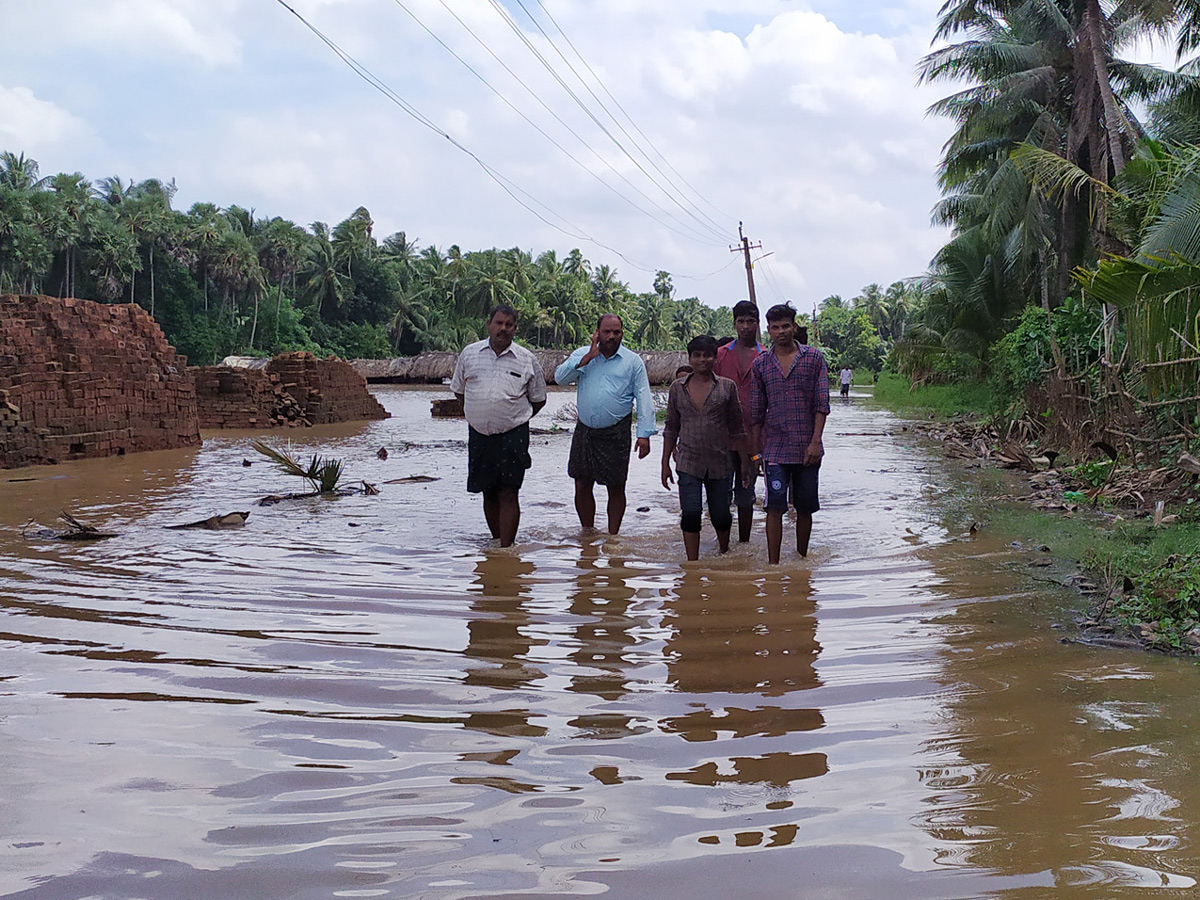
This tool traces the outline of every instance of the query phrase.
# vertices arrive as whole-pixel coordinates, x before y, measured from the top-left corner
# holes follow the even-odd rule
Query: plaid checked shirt
[[[750,413],[749,418],[751,425],[762,425],[764,433],[763,457],[765,462],[781,464],[803,464],[805,451],[813,439],[816,415],[830,413],[828,367],[823,355],[818,349],[805,345],[799,346],[788,372],[783,372],[773,347],[763,353],[754,361],[751,371]]]

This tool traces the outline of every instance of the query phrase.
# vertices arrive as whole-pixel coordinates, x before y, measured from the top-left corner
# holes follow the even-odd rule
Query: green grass
[[[994,388],[983,380],[963,381],[945,384],[925,385],[911,391],[911,382],[905,377],[886,372],[881,374],[873,392],[875,401],[889,410],[902,414],[927,416],[931,413],[939,417],[951,417],[957,415],[991,415],[997,412],[997,400]]]
[[[1200,625],[1200,524],[1183,523],[1157,528],[1146,523],[1120,523],[1106,539],[1086,552],[1083,561],[1087,568],[1104,575],[1125,590],[1115,597],[1108,609],[1108,615],[1127,625],[1148,624],[1154,627],[1153,643],[1164,650],[1183,650],[1188,632]]]
[[[1128,521],[1081,511],[1071,518],[1003,505],[990,511],[989,526],[998,532],[1012,534],[1031,546],[1047,546],[1058,557],[1077,561],[1099,586],[1103,596],[1112,591],[1112,598],[1103,611],[1104,620],[1129,626],[1148,624],[1154,627],[1153,645],[1165,651],[1183,651],[1187,633],[1200,625],[1200,523],[1186,520],[1159,528],[1144,520]]]

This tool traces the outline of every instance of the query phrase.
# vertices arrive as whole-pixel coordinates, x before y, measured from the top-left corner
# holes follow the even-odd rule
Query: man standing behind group
[[[520,519],[519,491],[531,462],[529,451],[529,420],[545,405],[547,393],[543,370],[531,352],[513,343],[517,322],[517,313],[510,305],[500,304],[490,312],[487,324],[488,338],[469,345],[461,352],[453,374],[451,389],[462,402],[469,429],[468,452],[468,492],[482,493],[485,517],[493,538],[498,538],[503,548],[514,542]]]
[[[626,508],[625,484],[627,480],[631,441],[632,408],[637,410],[637,452],[640,460],[650,453],[649,437],[656,433],[654,405],[645,364],[636,353],[622,346],[623,324],[619,315],[608,313],[600,317],[590,347],[579,347],[555,370],[555,381],[559,386],[578,382],[577,400],[578,422],[573,437],[567,473],[575,481],[575,508],[583,528],[594,528],[595,519],[594,484],[604,484],[608,491],[607,514],[609,534],[617,534]]]
[[[759,310],[755,303],[744,299],[735,304],[732,310],[737,338],[718,349],[714,371],[716,375],[731,380],[736,384],[746,433],[750,433],[750,401],[752,384],[751,369],[755,360],[762,352],[759,336]],[[752,475],[748,483],[743,482],[741,475],[745,467],[742,453],[736,448],[741,445],[735,442],[730,445],[733,496],[738,512],[738,538],[741,543],[749,541],[752,528],[753,510],[756,497],[756,475]],[[756,444],[751,452],[757,455],[758,449]]]
[[[752,443],[761,455],[767,487],[766,526],[769,563],[779,563],[782,534],[782,516],[788,505],[789,489],[797,512],[796,549],[801,556],[807,556],[814,512],[819,510],[818,477],[823,451],[823,431],[829,410],[829,371],[823,355],[817,348],[799,344],[796,340],[795,309],[788,304],[779,304],[768,309],[766,316],[772,347],[757,358],[752,367],[751,413]]]

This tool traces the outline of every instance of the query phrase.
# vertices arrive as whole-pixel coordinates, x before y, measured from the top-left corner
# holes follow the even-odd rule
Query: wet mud
[[[657,484],[658,455],[632,463],[627,520],[620,537],[579,533],[565,471],[570,433],[535,436],[517,546],[503,551],[488,541],[479,502],[465,493],[464,423],[430,418],[428,401],[444,391],[378,387],[391,420],[305,430],[291,448],[345,459],[346,478],[380,485],[381,494],[315,497],[255,510],[241,528],[169,530],[166,526],[225,513],[291,485],[267,464],[244,467],[251,435],[210,435],[202,448],[4,473],[0,498],[0,896],[27,900],[389,897],[456,898],[598,895],[635,898],[1109,898],[1194,890],[1200,790],[1189,769],[1200,748],[1192,719],[1200,673],[1187,661],[1059,642],[1081,599],[1035,578],[1005,535],[966,533],[981,491],[859,398],[833,409],[811,556],[768,567],[760,519],[753,540],[721,558],[706,524],[699,563],[684,563],[675,496]],[[118,537],[82,544],[22,537],[27,521],[52,522],[62,509]],[[552,392],[549,413],[574,395]]]

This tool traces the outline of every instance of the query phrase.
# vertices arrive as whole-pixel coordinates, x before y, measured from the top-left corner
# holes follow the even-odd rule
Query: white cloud
[[[37,153],[85,136],[88,131],[87,125],[75,115],[51,102],[37,98],[29,88],[21,87],[9,88],[0,83],[0,149],[12,148],[14,152]]]
[[[230,24],[240,0],[91,0],[83,4],[66,0],[40,0],[35,4],[13,4],[16,8],[5,12],[6,24],[11,33],[41,23],[49,25],[43,36],[52,35],[50,39],[41,41],[43,52],[48,42],[61,50],[82,47],[106,55],[132,54],[139,57],[196,59],[209,66],[227,65],[238,61],[242,51],[242,42]]]

